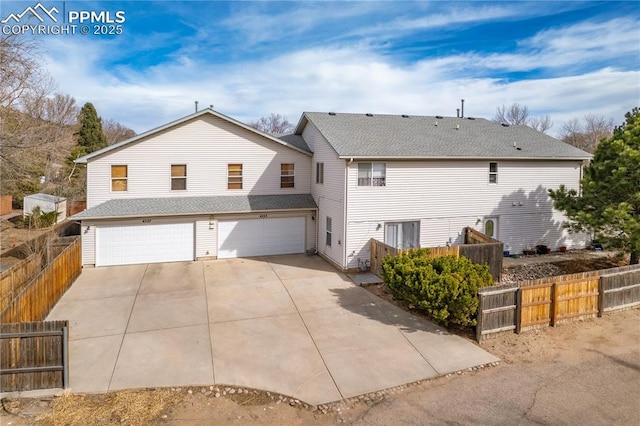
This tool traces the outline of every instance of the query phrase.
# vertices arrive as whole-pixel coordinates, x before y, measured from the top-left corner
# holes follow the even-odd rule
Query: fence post
[[[516,303],[515,318],[514,317],[515,325],[515,330],[516,334],[520,334],[521,333],[521,329],[522,303],[522,290],[519,286],[516,291],[515,298]]]
[[[555,324],[557,313],[558,306],[557,301],[557,287],[556,282],[552,283],[550,295],[551,296],[550,319],[550,324],[551,326],[555,326]]]
[[[476,338],[478,342],[480,342],[482,337],[483,324],[483,320],[484,298],[482,292],[478,292],[478,301],[479,299],[478,308],[477,318],[476,333]]]
[[[68,322],[67,320],[63,328],[62,342],[63,360],[63,389],[69,389],[69,368],[68,345]]]
[[[598,279],[598,317],[602,317],[605,309],[605,295],[603,278],[601,275]]]

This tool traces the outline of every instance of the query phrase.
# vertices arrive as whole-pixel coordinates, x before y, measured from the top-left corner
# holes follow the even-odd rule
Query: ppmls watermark
[[[48,8],[39,2],[33,6],[28,6],[23,10],[11,13],[0,20],[2,35],[73,35],[77,34],[86,35],[119,35],[124,33],[123,25],[126,21],[125,11],[119,10],[115,11],[99,10],[67,10],[66,2],[62,2],[61,9],[55,6]]]

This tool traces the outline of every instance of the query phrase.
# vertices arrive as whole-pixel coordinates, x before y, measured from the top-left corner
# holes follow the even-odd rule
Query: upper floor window
[[[116,192],[127,191],[128,169],[128,165],[111,165],[111,191]]]
[[[290,163],[287,164],[282,162],[281,167],[281,188],[294,188],[295,184],[294,178],[294,164]]]
[[[228,189],[232,190],[233,189],[243,189],[242,174],[243,164],[228,164]]]
[[[323,184],[324,180],[324,163],[322,162],[317,162],[316,165],[316,183],[319,184]]]
[[[358,163],[358,186],[386,186],[386,163]]]
[[[171,165],[171,190],[186,190],[187,178],[187,165]]]
[[[489,165],[489,183],[492,184],[497,184],[498,182],[498,163],[496,162],[490,162]]]

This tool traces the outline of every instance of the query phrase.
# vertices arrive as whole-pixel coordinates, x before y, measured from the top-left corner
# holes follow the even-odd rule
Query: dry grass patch
[[[127,390],[100,395],[82,395],[66,393],[55,399],[52,405],[52,411],[35,419],[38,424],[49,425],[82,426],[90,424],[95,425],[147,425],[158,419],[167,408],[180,401],[183,396],[168,389],[156,389],[144,391]]]

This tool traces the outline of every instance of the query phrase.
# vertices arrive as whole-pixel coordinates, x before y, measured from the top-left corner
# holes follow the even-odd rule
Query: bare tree
[[[504,105],[496,109],[496,114],[493,120],[495,122],[507,124],[512,125],[527,125],[529,118],[529,113],[527,105],[521,106],[516,102],[507,107]]]
[[[527,124],[530,127],[545,134],[553,125],[553,124],[549,115],[544,116],[531,118]]]
[[[75,101],[71,96],[58,94],[53,95],[54,83],[43,67],[43,62],[37,45],[32,40],[11,36],[0,37],[0,177],[3,192],[12,194],[18,202],[24,194],[41,190],[43,178],[45,182],[52,169],[61,164],[72,140],[75,117]]]
[[[492,120],[492,121],[503,124],[516,125],[525,125],[543,133],[546,133],[553,125],[550,115],[546,115],[538,117],[531,117],[527,105],[521,105],[516,102],[507,107],[504,105],[496,109],[496,114]]]
[[[564,124],[561,130],[560,135],[562,141],[590,153],[594,152],[600,140],[611,136],[615,127],[613,118],[607,118],[602,115],[589,113],[584,116],[584,123],[582,123],[576,118],[571,119]]]
[[[261,117],[259,120],[249,123],[249,126],[270,134],[275,135],[280,135],[288,133],[292,131],[294,127],[288,120],[287,118],[278,114],[272,113],[267,117]]]
[[[102,128],[107,140],[108,146],[116,143],[130,138],[137,134],[131,129],[123,125],[116,121],[111,119],[107,119],[102,121]]]

